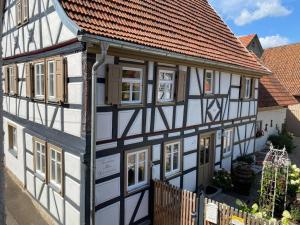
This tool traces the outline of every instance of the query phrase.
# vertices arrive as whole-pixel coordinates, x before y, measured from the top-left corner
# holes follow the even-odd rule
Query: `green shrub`
[[[296,222],[300,222],[300,205],[293,205],[291,208],[291,214],[292,220]]]
[[[276,148],[282,149],[282,148],[286,147],[287,152],[289,152],[290,153],[295,147],[293,143],[293,135],[291,133],[285,132],[278,135],[270,135],[268,139],[268,140],[272,142],[273,146]]]
[[[230,173],[229,173],[225,170],[218,170],[220,171],[216,171],[213,178],[212,177],[213,184],[217,187],[221,188],[225,191],[229,191],[231,190],[233,186],[231,177]]]

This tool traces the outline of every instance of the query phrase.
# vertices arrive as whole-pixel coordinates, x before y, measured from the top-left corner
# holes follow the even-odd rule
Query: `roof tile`
[[[210,60],[221,62],[255,70],[261,73],[268,73],[269,71],[256,60],[242,45],[226,25],[212,8],[206,0],[99,0],[61,0],[62,5],[69,17],[73,20],[85,31],[91,34],[111,38],[178,53]]]

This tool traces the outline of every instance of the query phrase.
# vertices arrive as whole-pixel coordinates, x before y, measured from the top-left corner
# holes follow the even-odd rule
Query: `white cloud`
[[[284,16],[288,15],[292,12],[282,4],[282,0],[226,0],[222,1],[218,0],[209,0],[212,4],[221,14],[227,18],[232,19],[236,25],[242,26],[250,23],[254,21],[262,19],[268,17],[273,17]]]
[[[279,35],[276,35],[272,36],[268,36],[260,38],[260,42],[261,42],[263,48],[268,48],[275,47],[288,44],[289,43],[289,39],[285,37],[283,37]]]

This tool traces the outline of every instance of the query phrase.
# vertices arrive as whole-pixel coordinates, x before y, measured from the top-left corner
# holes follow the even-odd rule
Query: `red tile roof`
[[[289,92],[291,94],[295,96],[300,96],[300,43],[296,44],[289,45],[266,49],[265,50],[262,59],[265,65],[272,70],[273,73],[280,82]]]
[[[269,71],[254,59],[235,36],[212,8],[206,0],[104,0],[60,0],[63,7],[69,17],[82,29],[87,33],[137,44],[182,54],[224,63],[241,67],[245,69],[255,70],[260,73],[269,73]]]
[[[271,76],[264,76],[260,79],[259,90],[259,98],[258,103],[259,107],[267,107],[280,106],[285,107],[289,105],[298,104],[298,102],[279,81],[274,75],[269,75]]]
[[[243,45],[247,48],[250,44],[252,40],[256,37],[256,34],[250,34],[250,35],[239,37],[239,38]]]
[[[272,75],[264,76],[260,79],[259,88],[259,95],[258,104],[260,108],[269,107],[280,106],[285,107],[289,105],[297,104],[298,102],[279,81],[274,74],[270,74]],[[243,44],[248,48],[251,42],[256,36],[256,34],[253,35],[248,35],[243,37],[239,37],[239,38]],[[263,60],[258,58],[253,52],[251,52],[256,59],[263,64],[264,64]]]

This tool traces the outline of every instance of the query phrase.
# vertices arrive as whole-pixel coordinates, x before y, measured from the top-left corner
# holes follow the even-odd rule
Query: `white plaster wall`
[[[257,117],[257,121],[262,121],[262,128],[264,131],[264,136],[260,137],[256,139],[255,148],[258,152],[259,151],[265,148],[265,144],[269,136],[274,134],[278,134],[278,132],[276,128],[276,124],[278,124],[278,127],[281,131],[282,125],[285,121],[286,117],[286,109],[284,108],[280,109],[276,109],[265,111],[259,111]],[[265,131],[265,125],[268,124],[268,131]],[[271,120],[273,120],[273,127],[270,127]]]
[[[20,54],[57,44],[67,41],[76,37],[65,25],[63,25],[58,13],[55,11],[51,13],[46,15],[44,14],[41,19],[27,24],[18,28],[18,30],[12,33],[5,35],[2,42],[3,52],[3,58],[13,56],[16,54]],[[12,2],[8,3],[7,8],[9,5],[13,5],[5,11],[4,16],[4,32],[7,32],[16,27],[15,5],[15,1]],[[36,1],[30,0],[29,3],[29,18],[31,18],[38,15],[38,4],[34,4]],[[41,1],[41,12],[43,13],[53,6],[51,0],[48,6]],[[28,30],[33,30],[33,37],[34,35],[33,42],[29,44],[29,39]],[[14,37],[19,37],[16,39],[19,46],[14,53],[13,51],[15,47],[14,41]],[[42,31],[40,34],[40,26],[41,25]],[[59,30],[62,24],[61,33]],[[39,46],[41,42],[43,45]],[[42,42],[39,41],[42,39]]]
[[[120,204],[118,201],[117,203],[110,205],[96,212],[96,224],[99,225],[119,225],[120,217]]]
[[[4,147],[5,161],[5,165],[19,180],[23,185],[24,183],[24,156],[25,158],[24,151],[24,145],[23,132],[24,128],[18,124],[4,117],[3,119],[4,139]],[[15,156],[7,149],[9,149],[8,136],[8,124],[10,124],[14,125],[17,129],[17,156]]]

